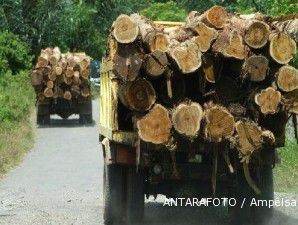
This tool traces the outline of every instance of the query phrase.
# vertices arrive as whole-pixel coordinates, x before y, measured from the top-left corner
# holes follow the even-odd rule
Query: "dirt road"
[[[54,225],[58,224],[69,225],[73,224],[98,225],[103,225],[102,176],[103,162],[100,148],[98,144],[98,133],[97,126],[80,126],[75,116],[70,121],[64,121],[56,117],[52,120],[53,126],[37,128],[37,140],[35,146],[20,166],[9,173],[5,178],[0,181],[0,224],[11,225],[45,225],[49,224]],[[228,224],[224,208],[180,208],[162,207],[163,197],[159,197],[157,201],[150,201],[146,203],[145,224],[156,225],[198,225],[202,224],[223,225]],[[281,207],[276,209],[273,220],[269,225],[298,225],[298,207]],[[95,121],[98,121],[98,103],[94,102],[93,108]],[[293,198],[293,196],[277,194],[278,197]]]

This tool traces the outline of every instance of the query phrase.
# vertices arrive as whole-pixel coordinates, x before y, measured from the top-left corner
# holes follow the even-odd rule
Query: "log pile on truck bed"
[[[127,110],[127,119],[132,120],[133,127],[138,133],[139,138],[143,141],[166,146],[173,150],[180,138],[188,139],[190,143],[197,139],[203,144],[208,143],[217,147],[219,143],[227,142],[238,150],[245,168],[254,152],[260,151],[265,145],[274,147],[283,145],[286,120],[291,116],[296,119],[298,100],[297,96],[298,86],[298,70],[292,66],[292,60],[296,53],[297,26],[288,30],[285,21],[278,21],[263,15],[258,14],[247,16],[228,13],[224,7],[215,6],[201,14],[195,11],[191,12],[183,25],[171,27],[160,25],[138,14],[126,15],[121,15],[114,21],[111,31],[107,59],[114,62],[113,71],[120,84],[119,98]],[[256,192],[259,192],[248,176],[249,182]],[[229,159],[225,158],[232,172]]]
[[[80,97],[86,98],[90,96],[91,93],[89,80],[90,70],[90,57],[83,53],[72,53],[68,52],[63,55],[58,47],[48,48],[42,50],[35,66],[31,73],[31,81],[36,93],[38,101],[49,98],[62,98],[67,100],[71,100]]]

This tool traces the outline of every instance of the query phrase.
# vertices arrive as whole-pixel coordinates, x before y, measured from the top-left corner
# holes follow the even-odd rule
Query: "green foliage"
[[[29,70],[32,66],[31,62],[32,58],[29,54],[29,47],[15,35],[8,32],[0,32],[0,105],[0,129],[7,128],[12,128],[16,123],[29,116],[34,102],[34,96],[33,91],[28,74]]]
[[[11,70],[13,75],[24,69],[29,69],[31,68],[31,64],[32,58],[29,54],[29,48],[27,44],[23,42],[15,35],[11,33],[7,32],[0,32],[0,73],[3,73],[9,71],[7,70]]]
[[[28,79],[28,72],[22,71],[16,76],[14,76],[9,72],[1,75],[0,80],[0,127],[1,129],[5,128],[9,129],[13,127],[13,125],[19,122],[25,118],[30,116],[30,113],[34,104],[34,93],[30,83],[30,79]]]
[[[261,0],[238,0],[230,5],[233,10],[238,12],[245,13],[253,13],[257,11],[273,16],[286,15],[296,13],[298,10],[298,5],[296,1],[294,0],[265,0],[267,1]]]
[[[147,8],[146,8],[140,12],[143,15],[153,20],[168,21],[184,21],[187,15],[186,11],[180,6],[176,3],[172,1],[168,1],[170,2],[162,3],[156,3],[152,4]]]
[[[275,170],[274,171],[274,177],[275,187],[276,191],[283,192],[293,192],[298,193],[297,181],[298,177],[298,168],[297,166],[298,158],[297,143],[295,139],[296,138],[288,138],[286,141],[286,146],[283,148],[279,149],[279,151],[281,159],[281,164],[278,164]]]

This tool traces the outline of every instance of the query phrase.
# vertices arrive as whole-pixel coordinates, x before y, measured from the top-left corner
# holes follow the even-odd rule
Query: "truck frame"
[[[237,205],[229,208],[228,215],[232,224],[242,225],[248,222],[261,223],[267,220],[272,213],[272,209],[264,207],[257,208],[251,207],[247,204],[241,207],[242,199],[246,198],[248,203],[251,198],[266,200],[273,199],[273,177],[272,172],[275,162],[275,149],[271,147],[263,149],[259,156],[260,160],[250,163],[250,171],[255,182],[263,193],[257,196],[249,186],[245,178],[242,165],[239,161],[238,153],[230,148],[228,144],[224,142],[219,144],[216,149],[208,144],[202,146],[197,142],[190,144],[186,141],[181,140],[175,154],[163,146],[155,145],[141,141],[135,131],[121,129],[120,122],[124,119],[119,112],[119,104],[118,97],[119,81],[113,72],[113,62],[107,58],[103,58],[101,66],[100,109],[99,129],[100,133],[99,138],[103,153],[104,161],[104,213],[105,224],[140,224],[144,214],[144,197],[155,196],[162,194],[168,197],[194,197],[198,198],[213,197],[225,197],[237,199]],[[229,155],[235,172],[230,173],[225,163],[223,154],[214,154],[214,152],[224,152]],[[181,25],[181,23],[159,21],[158,23],[167,26]],[[194,156],[192,161],[187,160],[190,153]]]
[[[46,125],[50,124],[50,115],[57,114],[64,119],[66,119],[73,114],[79,114],[79,122],[82,124],[87,123],[91,123],[93,122],[92,113],[92,101],[91,97],[86,98],[80,97],[79,98],[70,100],[68,100],[61,98],[51,98],[37,101],[37,124],[42,125]]]

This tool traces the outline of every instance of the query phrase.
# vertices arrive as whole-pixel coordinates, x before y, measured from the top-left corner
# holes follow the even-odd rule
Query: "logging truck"
[[[90,58],[84,53],[72,53],[68,52],[65,54],[61,54],[59,47],[54,48],[47,48],[42,50],[35,66],[31,73],[31,82],[36,94],[37,100],[36,99],[37,111],[37,124],[41,125],[50,124],[50,115],[55,114],[59,115],[61,118],[66,119],[73,114],[79,114],[79,123],[93,123],[92,114],[92,105],[90,81]]]
[[[270,200],[274,199],[272,170],[276,161],[276,148],[284,145],[285,137],[285,126],[290,114],[296,119],[297,108],[298,70],[289,64],[296,52],[296,44],[291,35],[284,30],[278,30],[260,16],[247,18],[228,14],[223,7],[215,6],[203,13],[191,12],[184,23],[176,22],[154,22],[138,14],[120,15],[113,24],[109,38],[106,57],[102,59],[101,69],[99,137],[102,148],[104,160],[104,224],[141,224],[144,213],[144,198],[161,194],[171,197],[201,198],[212,197],[225,197],[235,199],[237,204],[227,207],[231,224],[240,225],[249,222],[256,224],[268,220],[272,212],[272,208],[264,207],[251,207],[248,202],[252,199]]]

